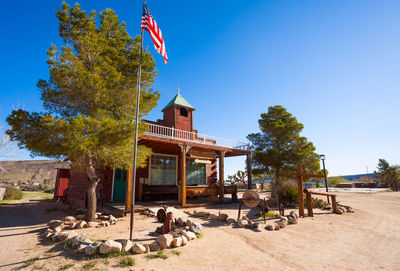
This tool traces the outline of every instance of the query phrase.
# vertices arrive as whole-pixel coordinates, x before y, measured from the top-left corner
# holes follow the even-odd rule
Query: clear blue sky
[[[379,158],[385,158],[391,163],[400,163],[400,120],[400,1],[379,0],[285,1],[176,1],[148,0],[148,7],[162,29],[170,62],[164,66],[161,56],[156,55],[150,39],[146,34],[145,43],[155,55],[159,75],[154,85],[161,93],[159,104],[147,118],[155,120],[162,117],[160,110],[176,93],[176,86],[182,87],[182,95],[195,107],[194,126],[202,133],[245,141],[247,134],[258,131],[259,114],[267,111],[268,106],[280,104],[286,107],[305,127],[302,134],[314,143],[318,153],[326,154],[326,165],[331,175],[365,173],[367,165],[370,172],[374,170]],[[0,11],[0,22],[2,26],[2,36],[0,45],[1,59],[0,116],[2,124],[13,106],[22,105],[28,110],[38,111],[42,110],[39,92],[35,85],[39,78],[48,79],[46,51],[52,43],[61,44],[55,10],[61,7],[61,1],[42,1],[16,0],[4,2]],[[132,36],[138,34],[141,14],[141,1],[125,1],[97,0],[79,2],[86,11],[112,8],[128,26],[128,30]],[[226,175],[244,167],[243,159],[230,159],[226,161]],[[16,157],[20,159],[29,159],[28,153],[21,150]],[[76,1],[66,1],[72,4]]]

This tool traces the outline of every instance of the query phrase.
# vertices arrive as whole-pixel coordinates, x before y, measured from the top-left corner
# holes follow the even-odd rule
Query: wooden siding
[[[67,201],[73,206],[79,208],[84,208],[86,205],[86,189],[89,181],[86,173],[82,173],[72,172],[70,178],[67,195]],[[97,207],[100,211],[103,203],[111,201],[113,169],[98,169],[96,172],[101,179],[101,180],[97,186],[96,191],[97,194],[100,195],[100,199],[98,196],[98,203]]]

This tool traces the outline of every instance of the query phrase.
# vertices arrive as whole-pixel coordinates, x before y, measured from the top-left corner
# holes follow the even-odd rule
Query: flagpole
[[[140,52],[139,57],[139,62],[138,77],[137,86],[136,109],[135,123],[134,144],[133,164],[132,189],[132,193],[131,208],[130,231],[130,240],[134,241],[133,240],[134,215],[135,197],[135,190],[136,174],[137,152],[137,143],[138,139],[137,134],[138,134],[139,114],[140,97],[141,85],[141,70],[142,62],[143,40],[143,30],[141,30]],[[144,0],[143,2],[143,7],[144,5]]]

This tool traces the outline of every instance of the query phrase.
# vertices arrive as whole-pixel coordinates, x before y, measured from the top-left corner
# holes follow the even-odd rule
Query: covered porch
[[[149,123],[149,131],[140,138],[139,143],[152,149],[153,154],[145,168],[138,168],[136,174],[135,187],[135,203],[144,204],[148,200],[164,202],[174,202],[183,207],[195,204],[211,204],[217,202],[222,203],[229,198],[233,200],[237,200],[237,189],[235,185],[227,186],[224,182],[224,170],[225,158],[237,156],[247,156],[248,169],[251,168],[251,157],[248,145],[233,140],[217,138],[200,134],[157,125]],[[127,171],[126,185],[125,210],[129,212],[132,199],[132,181],[133,170]],[[249,169],[249,179],[251,180],[251,174]],[[226,199],[223,195],[230,195]]]

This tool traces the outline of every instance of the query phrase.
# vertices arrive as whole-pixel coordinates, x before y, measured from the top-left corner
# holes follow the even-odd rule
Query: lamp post
[[[326,173],[325,164],[324,160],[325,162],[325,155],[321,154],[320,157],[321,161],[322,159],[323,167],[324,175],[325,183],[326,191],[328,194],[328,187]],[[327,199],[329,205],[330,203],[329,196],[327,196]]]

